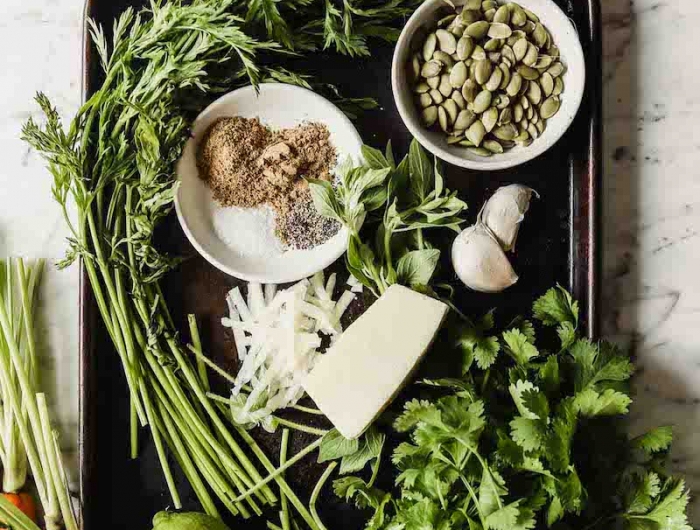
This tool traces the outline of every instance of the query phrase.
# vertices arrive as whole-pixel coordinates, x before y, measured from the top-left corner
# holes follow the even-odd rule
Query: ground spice
[[[331,169],[335,166],[337,155],[326,126],[319,123],[305,123],[294,128],[274,131],[260,123],[257,118],[232,117],[219,119],[210,126],[199,144],[197,162],[200,176],[212,189],[215,200],[224,206],[253,207],[269,204],[277,214],[277,235],[290,248],[307,249],[324,243],[340,229],[339,224],[322,217],[316,212],[305,178],[310,178],[331,181]]]

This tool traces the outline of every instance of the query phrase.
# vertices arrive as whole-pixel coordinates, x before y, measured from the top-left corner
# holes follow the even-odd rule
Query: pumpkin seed
[[[526,15],[528,19],[536,23],[540,20],[538,16],[534,13],[526,8],[521,6]]]
[[[491,75],[493,68],[493,64],[488,60],[481,60],[476,64],[475,71],[475,79],[480,85],[484,85],[489,79]]]
[[[500,110],[504,109],[510,105],[510,101],[511,101],[509,96],[502,94],[498,94],[500,95],[496,96],[495,103],[495,107]]]
[[[459,135],[449,135],[447,139],[447,144],[449,145],[453,145],[458,143],[462,141],[463,140],[463,136]]]
[[[478,45],[476,45],[473,52],[472,53],[471,58],[475,60],[483,60],[487,58],[486,52],[485,51],[482,46]]]
[[[457,14],[451,14],[444,17],[438,21],[438,27],[443,27],[448,25],[453,22],[456,18]]]
[[[467,105],[466,101],[459,90],[455,90],[451,95],[451,99],[455,101],[455,102],[460,109],[465,109]]]
[[[473,10],[466,8],[460,13],[460,20],[463,25],[467,26],[482,19],[480,10]]]
[[[482,3],[481,7],[483,11],[486,11],[491,9],[495,9],[498,7],[498,3],[494,0],[484,0]]]
[[[552,94],[556,96],[558,96],[562,93],[564,89],[564,85],[563,81],[561,77],[556,77],[555,82],[554,88]]]
[[[517,72],[525,79],[531,81],[539,79],[540,75],[538,71],[528,66],[524,65],[517,66]]]
[[[535,23],[532,21],[528,20],[523,27],[523,31],[528,35],[531,35],[534,31],[536,27]]]
[[[524,110],[521,104],[520,103],[516,103],[513,108],[513,116],[515,123],[520,123],[522,120],[524,116]]]
[[[492,99],[492,94],[487,90],[482,90],[476,97],[473,104],[473,110],[476,114],[480,114],[486,111],[490,106]]]
[[[540,113],[541,117],[545,119],[549,119],[555,115],[559,110],[561,102],[558,96],[551,96],[545,100],[540,108]]]
[[[530,107],[527,109],[526,114],[528,121],[532,120],[534,116],[535,112],[535,109],[531,104]]]
[[[452,57],[452,56],[440,50],[436,50],[433,55],[432,59],[442,63],[445,67],[450,68],[456,63]]]
[[[437,46],[437,37],[435,33],[430,33],[424,42],[422,52],[424,61],[430,61],[432,58]]]
[[[503,57],[501,59],[502,63],[506,65],[509,69],[513,67],[513,63],[507,58]]]
[[[520,122],[519,127],[519,129],[520,133],[525,132],[527,132],[527,128],[529,127],[529,121],[530,120],[524,119]]]
[[[499,64],[501,56],[500,52],[489,52],[487,56],[489,60],[490,61],[495,64]]]
[[[453,54],[456,50],[456,40],[455,35],[443,29],[438,29],[435,33],[437,40],[438,45],[440,50],[448,54]]]
[[[420,59],[417,55],[413,55],[411,62],[411,66],[409,74],[412,80],[415,81],[420,78],[421,67],[421,63]]]
[[[418,83],[414,89],[414,93],[421,94],[429,92],[430,88],[426,82],[422,81]]]
[[[503,45],[503,40],[497,38],[493,38],[486,42],[487,43],[483,46],[485,50],[485,51],[490,52],[499,51]]]
[[[504,150],[503,146],[496,140],[487,140],[483,142],[483,147],[492,153],[499,154],[503,154]]]
[[[519,143],[520,142],[526,141],[530,139],[530,135],[529,134],[526,130],[523,130],[519,132],[519,133],[514,140],[514,141]]]
[[[475,146],[479,146],[483,140],[486,134],[486,130],[483,124],[480,120],[476,120],[467,130],[465,134],[467,139],[472,142]]]
[[[518,27],[522,27],[527,21],[527,16],[522,7],[514,3],[509,4],[510,7],[512,12],[511,17],[511,22],[514,26]]]
[[[554,60],[551,56],[547,55],[539,55],[538,58],[534,64],[533,67],[539,70],[546,70],[550,66],[551,66]]]
[[[498,121],[499,113],[497,109],[493,107],[491,107],[481,116],[481,120],[487,133],[490,133],[496,125]]]
[[[509,68],[504,63],[500,63],[499,68],[503,74],[501,83],[499,86],[499,90],[505,90],[509,83],[511,79],[511,73]]]
[[[507,94],[512,97],[516,96],[520,90],[522,86],[523,80],[522,76],[518,73],[514,73],[512,76],[510,81],[506,89]]]
[[[438,122],[441,129],[445,132],[449,132],[449,126],[447,113],[445,109],[441,106],[437,108],[438,114]]]
[[[531,36],[539,48],[544,48],[547,41],[547,32],[541,23],[537,22],[535,25],[535,28]]]
[[[520,103],[524,110],[527,111],[530,107],[530,103],[528,99],[524,96],[522,96],[520,100]]]
[[[466,129],[472,125],[476,121],[477,117],[472,111],[468,110],[461,110],[458,114],[454,125],[455,129]]]
[[[500,140],[507,140],[505,141],[513,140],[518,134],[517,130],[513,124],[502,125],[493,130],[493,135]]]
[[[504,6],[499,7],[494,17],[494,22],[508,24],[510,20],[511,15],[510,10],[506,5],[502,5]]]
[[[451,99],[447,99],[443,102],[442,106],[446,111],[448,116],[450,125],[454,123],[457,117],[458,113],[458,108],[456,103]]]
[[[457,25],[452,25],[449,27],[448,32],[452,34],[456,39],[458,39],[462,37],[464,33],[465,26],[461,24],[455,24]]]
[[[466,66],[463,62],[459,62],[454,65],[449,75],[449,85],[453,88],[461,88],[467,79],[468,75],[468,71]]]
[[[533,143],[531,139],[527,139],[516,143],[522,147],[526,147],[530,146]]]
[[[444,98],[439,90],[435,89],[432,89],[429,93],[429,94],[434,102],[435,103],[439,105],[440,104],[444,101]]]
[[[516,62],[516,57],[513,49],[511,46],[506,44],[501,48],[502,57],[505,58],[509,60],[511,64],[515,64],[517,61]]]
[[[528,127],[527,131],[533,139],[537,139],[538,138],[540,134],[535,125],[531,123]]]
[[[484,157],[491,157],[493,153],[487,149],[483,148],[475,147],[468,147],[467,151],[477,156]]]
[[[441,93],[443,97],[448,97],[451,95],[453,88],[450,82],[450,75],[446,74],[442,74],[440,84],[438,88],[439,92]]]
[[[538,51],[536,47],[532,43],[528,43],[527,51],[525,55],[522,59],[523,64],[528,65],[526,66],[532,67],[536,62],[538,58]]]
[[[514,44],[512,48],[514,53],[515,62],[519,62],[522,61],[528,51],[530,44],[525,38],[521,38]]]
[[[499,125],[503,125],[511,123],[513,116],[513,111],[508,107],[502,109],[499,115],[498,122]]]
[[[555,45],[553,45],[548,48],[547,53],[547,54],[556,59],[560,57],[560,52],[559,48]]]
[[[425,124],[428,128],[432,127],[435,123],[438,117],[438,109],[435,105],[423,109],[422,113],[422,117]]]
[[[501,69],[497,67],[493,71],[490,77],[484,86],[488,90],[492,92],[496,91],[499,88],[503,78],[503,73]]]
[[[464,8],[468,10],[475,10],[480,11],[482,7],[482,0],[467,0],[465,5]]]
[[[564,67],[562,63],[560,62],[555,62],[547,71],[552,77],[557,78],[564,73]]]
[[[544,132],[546,128],[546,121],[544,120],[540,120],[536,125],[536,127],[540,135],[542,135]]]
[[[423,64],[421,71],[421,75],[425,78],[429,78],[434,77],[439,75],[442,69],[443,65],[437,61],[431,60]]]
[[[536,109],[533,109],[533,115],[531,119],[530,118],[531,123],[537,124],[541,121],[543,121],[540,117]]]
[[[482,39],[487,35],[490,26],[489,22],[482,20],[471,24],[466,28],[465,33],[467,35],[478,40]]]
[[[542,89],[546,98],[553,94],[554,86],[554,80],[551,75],[547,72],[542,74],[542,75],[539,81]]]
[[[494,39],[506,39],[512,35],[512,29],[507,23],[492,22],[488,30],[488,36]]]
[[[527,96],[533,105],[538,105],[542,100],[542,90],[539,84],[535,82],[530,82],[528,88]]]
[[[419,102],[421,106],[421,107],[426,108],[432,105],[433,101],[429,93],[422,93],[419,98]]]
[[[440,83],[440,76],[435,76],[430,78],[429,77],[426,81],[426,82],[431,89],[437,89]]]
[[[460,146],[469,147],[474,147],[474,144],[469,140],[465,138],[465,139],[460,142],[459,143]]]
[[[509,150],[515,147],[516,143],[513,141],[499,141],[499,142],[505,150]]]
[[[463,61],[471,56],[474,50],[475,44],[471,37],[465,36],[459,39],[457,44],[456,51],[458,58]]]
[[[474,80],[470,79],[465,82],[462,88],[461,94],[468,103],[473,103],[478,93],[478,86]]]
[[[517,42],[520,38],[525,38],[528,36],[527,35],[524,31],[520,29],[516,29],[515,31],[514,29],[511,38],[515,38]]]
[[[494,19],[496,11],[495,7],[494,9],[491,9],[484,12],[484,19],[489,22],[492,22]]]

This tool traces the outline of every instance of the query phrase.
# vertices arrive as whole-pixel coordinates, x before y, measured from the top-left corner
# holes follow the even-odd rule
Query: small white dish
[[[196,162],[197,144],[207,129],[217,118],[238,116],[249,118],[258,117],[262,123],[274,128],[290,128],[305,122],[321,122],[328,127],[332,143],[336,149],[339,162],[349,157],[356,161],[360,161],[362,141],[353,124],[336,106],[314,92],[295,86],[277,83],[261,84],[258,94],[252,86],[238,89],[221,97],[204,110],[193,123],[192,134],[176,167],[180,185],[175,200],[177,216],[186,236],[198,252],[213,265],[227,274],[251,282],[278,284],[297,281],[325,268],[341,257],[347,248],[348,234],[344,228],[327,242],[312,249],[280,251],[280,247],[274,248],[273,225],[270,218],[257,209],[244,209],[222,208],[214,199],[211,190],[199,177]]]
[[[441,159],[458,166],[478,170],[499,170],[516,166],[533,159],[545,152],[560,139],[572,123],[581,104],[585,88],[585,61],[581,44],[575,26],[562,10],[551,0],[516,0],[519,4],[535,13],[550,32],[561,53],[562,61],[568,69],[564,75],[565,88],[559,112],[548,121],[545,132],[528,147],[516,147],[505,153],[486,158],[472,154],[464,147],[447,145],[444,133],[426,129],[423,125],[406,74],[412,44],[420,29],[436,21],[441,8],[447,6],[445,0],[426,0],[407,21],[395,48],[392,66],[392,85],[395,102],[404,123],[415,138],[427,149]],[[459,7],[465,4],[465,0],[457,0],[453,3]]]

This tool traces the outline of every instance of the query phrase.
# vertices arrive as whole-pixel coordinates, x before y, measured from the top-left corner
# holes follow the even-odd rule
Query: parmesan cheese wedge
[[[345,438],[354,439],[361,435],[396,396],[430,346],[448,311],[448,305],[399,285],[392,285],[367,311],[344,332],[326,354],[320,357],[304,383],[304,388],[319,408]]]

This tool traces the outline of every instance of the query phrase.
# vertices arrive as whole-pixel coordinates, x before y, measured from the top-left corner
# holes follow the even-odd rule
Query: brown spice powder
[[[330,133],[325,125],[318,123],[305,123],[294,128],[274,131],[266,127],[256,118],[231,117],[219,119],[210,126],[199,144],[197,162],[200,177],[212,188],[215,200],[224,206],[255,207],[266,203],[272,206],[278,215],[277,229],[281,240],[295,248],[308,248],[323,243],[338,231],[339,224],[331,225],[314,210],[306,178],[331,181],[331,170],[338,158],[330,139]],[[303,226],[298,223],[301,205],[305,211]]]

